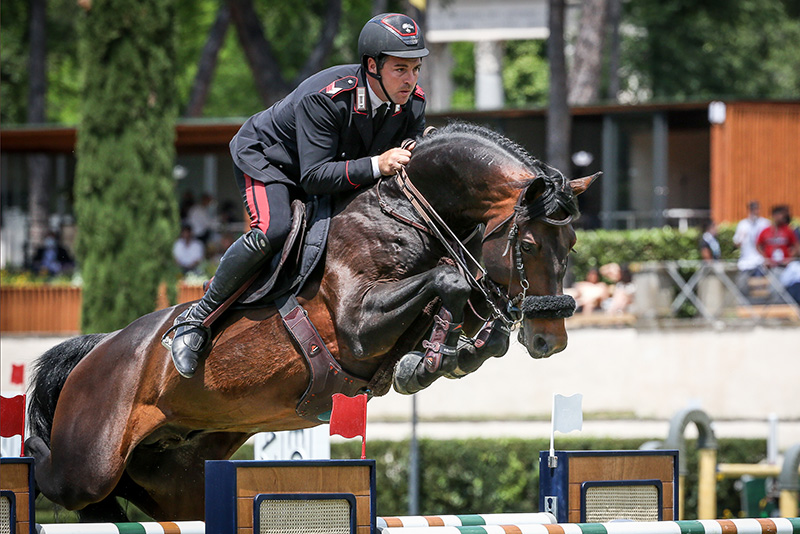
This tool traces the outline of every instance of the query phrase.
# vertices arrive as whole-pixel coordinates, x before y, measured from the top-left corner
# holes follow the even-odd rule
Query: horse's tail
[[[29,389],[28,426],[31,435],[40,437],[49,447],[50,443],[50,434],[57,402],[61,391],[68,376],[78,363],[101,341],[109,334],[90,334],[71,338],[50,349],[37,359],[34,369],[33,376]]]

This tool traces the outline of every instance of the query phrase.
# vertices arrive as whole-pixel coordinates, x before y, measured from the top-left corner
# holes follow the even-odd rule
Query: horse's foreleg
[[[465,306],[470,293],[470,285],[454,266],[442,265],[431,270],[399,281],[378,283],[362,296],[353,295],[341,301],[345,307],[339,315],[341,330],[355,359],[360,360],[389,351],[408,330],[411,325],[420,315],[427,304],[437,297],[441,299],[443,308],[447,309],[452,315],[452,322],[459,323],[463,320]]]

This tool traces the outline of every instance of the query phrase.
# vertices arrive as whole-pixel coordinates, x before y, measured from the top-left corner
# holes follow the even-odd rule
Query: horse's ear
[[[569,182],[571,189],[572,187],[573,194],[577,196],[586,191],[589,187],[596,179],[602,175],[602,172],[598,172],[593,175],[581,178],[574,179]]]

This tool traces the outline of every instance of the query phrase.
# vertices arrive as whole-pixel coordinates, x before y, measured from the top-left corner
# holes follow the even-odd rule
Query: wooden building
[[[682,227],[699,224],[708,218],[732,222],[744,217],[749,200],[759,200],[765,216],[774,204],[788,204],[794,215],[800,215],[800,101],[741,101],[573,107],[572,147],[574,168],[561,170],[569,176],[582,176],[603,170],[601,181],[580,197],[584,227],[631,228],[670,225]],[[52,212],[70,223],[76,129],[61,127],[5,127],[0,130],[0,207],[3,217],[4,264],[16,255],[8,253],[20,245],[10,233],[19,234],[24,225],[28,193],[26,154],[41,152],[51,155],[53,179]],[[241,203],[232,172],[228,143],[244,120],[181,121],[176,128],[176,193],[179,197],[209,193],[222,205],[233,206],[241,218]],[[546,109],[429,113],[428,124],[441,125],[451,120],[464,120],[487,125],[511,138],[537,157],[544,159]]]

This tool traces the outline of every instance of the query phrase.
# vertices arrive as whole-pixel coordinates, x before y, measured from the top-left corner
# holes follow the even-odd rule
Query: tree
[[[624,3],[623,22],[637,31],[628,33],[623,41],[622,62],[628,100],[667,99],[673,101],[714,98],[796,98],[800,91],[800,11],[795,0],[639,0]]]
[[[46,63],[46,0],[31,0],[29,21],[30,31],[29,61],[28,66],[28,93],[27,122],[33,124],[43,124],[46,120],[47,72]],[[28,209],[30,221],[29,241],[32,252],[41,244],[49,228],[49,208],[50,172],[47,155],[43,154],[32,154],[27,157],[27,164],[30,187]]]
[[[294,76],[288,79],[283,73],[272,42],[267,39],[262,25],[253,4],[253,0],[228,0],[231,16],[237,31],[238,37],[254,77],[257,89],[265,106],[271,105],[282,98],[304,79],[322,68],[328,56],[338,29],[341,12],[341,0],[331,0],[325,3],[326,8],[321,21],[318,39],[305,61]],[[300,54],[294,54],[295,62],[299,63]],[[301,31],[300,35],[310,33],[308,29]]]
[[[85,73],[84,102],[78,134],[75,192],[75,211],[78,228],[77,255],[81,263],[83,279],[82,329],[86,332],[111,331],[119,328],[154,309],[159,284],[164,281],[172,266],[171,245],[177,234],[177,206],[171,174],[175,154],[174,141],[177,106],[174,84],[175,44],[174,40],[175,0],[95,0],[82,17],[80,32],[80,50]]]
[[[202,115],[202,111],[207,99],[213,75],[216,67],[219,51],[224,43],[230,20],[230,11],[226,3],[222,3],[219,8],[217,15],[208,35],[199,60],[197,73],[195,77],[185,115],[189,117],[198,117]]]
[[[547,118],[547,163],[563,172],[568,172],[570,168],[570,162],[569,158],[571,134],[571,119],[567,99],[567,71],[564,50],[564,22],[565,0],[549,0],[549,24],[548,54],[550,77],[549,100]]]
[[[574,62],[570,79],[568,100],[571,105],[583,105],[597,101],[600,93],[602,64],[605,36],[608,0],[583,0],[579,25],[579,31],[575,49]]]

